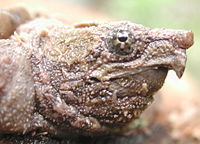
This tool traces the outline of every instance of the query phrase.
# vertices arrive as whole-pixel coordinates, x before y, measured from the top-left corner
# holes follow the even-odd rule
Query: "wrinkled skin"
[[[15,33],[8,39],[0,40],[0,134],[12,133],[23,134],[31,132],[38,133],[48,133],[59,136],[64,136],[75,133],[81,135],[101,135],[116,132],[137,118],[153,100],[153,94],[161,88],[167,75],[168,70],[172,69],[176,71],[178,77],[182,77],[186,61],[186,49],[190,47],[193,43],[193,35],[191,31],[162,29],[151,29],[126,21],[102,23],[83,23],[72,26],[67,26],[61,22],[55,20],[45,19],[36,19],[18,27]]]

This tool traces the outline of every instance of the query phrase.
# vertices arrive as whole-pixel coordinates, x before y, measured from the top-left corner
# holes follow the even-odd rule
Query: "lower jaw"
[[[146,97],[153,95],[156,92],[163,86],[164,82],[168,72],[168,69],[164,67],[160,67],[153,69],[149,69],[136,74],[130,75],[127,76],[122,78],[118,78],[112,79],[110,86],[110,90],[114,92],[112,93],[115,93],[116,98],[122,99],[125,97],[129,97],[129,98],[137,96]]]

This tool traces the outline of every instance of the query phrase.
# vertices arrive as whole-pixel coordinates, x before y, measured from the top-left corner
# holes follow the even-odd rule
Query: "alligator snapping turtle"
[[[193,45],[193,32],[184,30],[158,29],[151,29],[128,21],[87,23],[81,23],[74,25],[67,25],[57,20],[41,18],[32,19],[24,24],[24,18],[15,24],[13,30],[6,35],[7,30],[1,33],[0,48],[0,134],[25,134],[30,132],[41,133],[46,132],[56,136],[63,137],[74,134],[79,135],[102,135],[117,132],[138,117],[153,100],[153,94],[159,90],[162,86],[166,77],[168,70],[174,70],[179,78],[182,76],[185,67],[186,59],[186,49]],[[1,14],[10,20],[8,24],[15,22],[14,13],[9,13],[5,16],[2,12]],[[16,15],[21,18],[23,15]]]

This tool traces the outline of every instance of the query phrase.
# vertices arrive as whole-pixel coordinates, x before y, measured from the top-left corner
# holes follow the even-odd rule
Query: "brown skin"
[[[153,100],[153,94],[161,88],[169,69],[174,69],[180,78],[183,73],[186,60],[185,50],[193,44],[193,35],[191,31],[160,29],[150,29],[140,25],[125,21],[102,23],[83,23],[73,26],[67,26],[60,22],[55,20],[43,19],[35,19],[28,23],[20,26],[10,38],[5,40],[0,40],[0,134],[13,133],[24,134],[30,132],[46,132],[58,136],[64,136],[75,133],[79,135],[101,135],[116,132],[137,118]]]

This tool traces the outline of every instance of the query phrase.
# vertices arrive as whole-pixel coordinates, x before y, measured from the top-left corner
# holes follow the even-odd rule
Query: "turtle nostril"
[[[193,39],[193,33],[190,31],[180,31],[180,34],[177,35],[175,39],[175,43],[177,44],[177,47],[184,49],[186,49],[192,46],[194,42]]]

